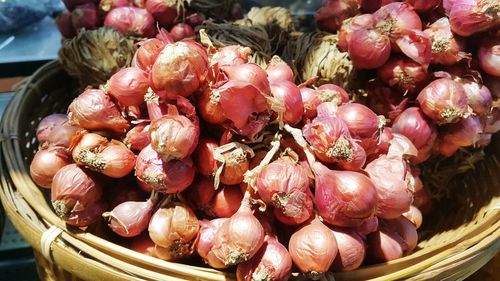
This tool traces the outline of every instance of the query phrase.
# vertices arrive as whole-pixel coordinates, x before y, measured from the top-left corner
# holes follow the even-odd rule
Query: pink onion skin
[[[286,80],[284,81],[294,82],[294,74],[292,68],[285,62],[280,58],[276,56],[271,59],[271,60],[269,64],[268,64],[266,68],[266,72],[268,76],[268,80],[271,82],[276,81]]]
[[[57,172],[63,167],[70,164],[72,160],[66,148],[60,147],[54,146],[56,147],[50,147],[37,151],[31,162],[30,167],[30,175],[34,182],[38,185],[45,188],[50,188],[54,177]]]
[[[354,230],[363,237],[364,240],[366,240],[366,235],[367,235],[374,232],[378,229],[379,220],[378,217],[374,216],[375,217],[370,217],[370,218],[363,221],[362,224],[357,227],[352,230]]]
[[[463,38],[457,36],[452,33],[448,17],[444,17],[439,19],[429,26],[429,27],[423,31],[428,35],[432,42],[432,55],[431,62],[446,65],[452,65],[463,59],[470,59],[470,54],[464,52],[465,48],[465,43]]]
[[[149,133],[149,124],[147,123],[140,123],[135,126],[130,130],[127,133],[123,141],[124,144],[130,149],[134,151],[140,151],[150,144]]]
[[[347,126],[352,137],[358,139],[363,139],[367,138],[376,139],[377,135],[380,125],[380,121],[377,115],[370,109],[364,105],[359,103],[349,103],[339,107],[337,113],[338,118],[342,120]]]
[[[178,14],[175,4],[169,5],[169,1],[159,0],[146,0],[145,7],[147,11],[151,13],[155,20],[159,22],[162,26],[168,26],[172,25]]]
[[[427,67],[420,64],[407,57],[397,57],[397,56],[389,59],[386,64],[385,64],[377,70],[378,76],[382,81],[393,89],[398,90],[396,91],[405,95],[410,94],[411,95],[418,92],[426,85],[428,77]]]
[[[82,28],[89,29],[93,29],[97,28],[101,25],[101,21],[98,14],[97,6],[93,3],[86,3],[81,5],[76,6],[72,13],[71,18],[73,27],[76,31]]]
[[[352,36],[352,32],[363,29],[369,29],[374,26],[375,22],[371,14],[360,14],[362,15],[357,15],[344,21],[338,32],[338,46],[340,50],[345,52],[348,50],[348,46]]]
[[[239,208],[239,205],[243,198],[243,194],[239,186],[224,186],[223,188],[219,188],[218,192],[215,195],[210,204],[209,211],[214,216],[220,218],[228,218],[235,214]]]
[[[170,33],[172,37],[173,37],[175,41],[179,41],[183,39],[191,38],[195,36],[195,32],[191,26],[185,23],[179,23],[175,25],[171,29]]]
[[[382,155],[378,158],[367,164],[365,169],[376,188],[378,200],[377,211],[377,216],[382,218],[391,219],[397,218],[409,210],[411,204],[413,199],[413,188],[410,182],[410,174],[406,162],[400,158],[390,158],[385,155]]]
[[[248,63],[249,56],[252,54],[252,50],[248,47],[244,47],[239,45],[232,45],[226,46],[216,49],[218,50],[210,57],[210,64],[213,68],[216,65],[221,68],[226,66],[237,65]]]
[[[500,19],[498,16],[498,5],[495,0],[461,0],[457,1],[453,1],[447,5],[449,9],[449,15],[452,31],[457,34],[465,37],[493,28],[500,26]],[[488,9],[492,15],[488,14]]]
[[[406,3],[398,2],[392,2],[394,3],[389,3],[383,6],[375,12],[373,14],[375,22],[377,22],[376,27],[382,27],[382,25],[390,25],[390,34],[396,34],[404,31],[413,29],[418,30],[422,30],[422,23],[418,14],[417,14],[412,6]]]
[[[493,100],[492,95],[489,89],[485,86],[473,81],[464,80],[460,82],[463,86],[468,100],[468,104],[476,115],[484,115],[490,113],[492,109],[492,104]]]
[[[412,205],[411,204],[409,211],[404,213],[403,216],[413,223],[418,230],[422,224],[423,220],[423,216],[420,210],[416,207]]]
[[[488,115],[483,116],[484,130],[485,133],[495,134],[496,132],[500,131],[500,108],[493,108],[491,113],[487,114]]]
[[[96,180],[95,176],[73,164],[70,164],[63,167],[55,174],[51,188],[51,198],[52,204],[57,215],[64,220],[67,224],[75,226],[87,226],[95,222],[101,218],[101,214],[106,208],[106,204],[102,200],[102,186],[100,182]]]
[[[338,166],[342,169],[345,170],[354,171],[358,171],[365,165],[367,157],[367,154],[365,150],[361,145],[354,141],[353,140],[352,145],[353,156],[351,161],[339,161],[335,164]]]
[[[337,104],[338,105],[344,104],[349,102],[349,96],[347,92],[341,87],[334,84],[323,84],[316,89],[319,99],[323,102],[332,102]]]
[[[200,226],[199,235],[196,246],[196,250],[200,257],[206,262],[208,261],[206,259],[212,247],[215,235],[219,229],[228,218],[218,218],[211,220],[200,220]],[[210,264],[210,262],[209,265],[214,266]]]
[[[423,112],[435,123],[440,124],[454,123],[458,122],[461,118],[465,117],[469,114],[469,110],[467,96],[462,85],[448,78],[442,78],[432,82],[421,91],[417,98],[417,100]]]
[[[153,189],[163,193],[170,194],[180,192],[186,189],[193,181],[195,174],[194,166],[190,158],[186,158],[181,160],[173,160],[168,162],[164,162],[156,151],[149,145],[139,153],[135,166],[135,171],[140,187],[149,193]]]
[[[144,41],[138,43],[139,47],[136,52],[133,58],[132,66],[139,68],[148,73],[150,73],[152,67],[158,56],[162,50],[165,46],[165,42],[162,41],[156,38],[151,38]]]
[[[56,114],[51,114],[43,118],[38,125],[36,129],[36,136],[39,143],[41,144],[48,140],[49,136],[54,129],[61,125],[62,125],[68,121],[68,116],[65,114],[60,114],[54,113]]]
[[[282,80],[280,81],[275,81],[270,84],[272,94],[280,103],[284,105],[285,109],[284,116],[284,122],[289,124],[294,125],[301,121],[304,109],[302,99],[299,88],[293,83],[289,81]]]
[[[157,34],[156,23],[152,15],[145,9],[133,7],[118,7],[111,10],[106,16],[104,20],[104,26],[110,26],[120,32],[127,33],[131,33],[136,35],[150,38],[155,36]]]
[[[392,128],[392,133],[396,133],[401,134],[407,137],[415,146],[419,150],[419,154],[423,152],[428,146],[433,144],[437,137],[437,132],[436,128],[419,108],[415,107],[410,107],[401,113],[401,114],[394,122]]]
[[[292,272],[292,259],[287,249],[276,239],[266,235],[266,240],[257,254],[249,260],[238,265],[236,273],[237,280],[241,281],[264,280],[285,281],[289,279]]]
[[[428,35],[422,31],[418,29],[404,30],[394,41],[394,50],[400,51],[407,56],[416,62],[425,66],[426,66],[431,62],[432,56],[432,42]]]
[[[120,178],[124,177],[134,170],[135,160],[135,154],[130,150],[123,144],[118,142],[116,144],[112,142],[112,143],[104,148],[98,155],[102,157],[103,162],[106,165],[99,171],[103,174],[109,177],[114,178]]]
[[[319,277],[328,270],[334,261],[338,251],[337,244],[333,232],[327,227],[317,218],[302,227],[291,236],[288,247],[293,262],[302,273],[308,274],[312,277]]]
[[[106,86],[108,94],[112,95],[122,106],[136,106],[141,105],[144,101],[144,97],[149,87],[149,81],[147,73],[136,67],[129,67],[119,70],[118,72],[111,76]]]
[[[227,76],[229,80],[233,80],[245,82],[252,84],[256,88],[263,94],[267,94],[270,93],[270,84],[267,77],[267,73],[261,67],[256,64],[252,63],[246,63],[244,64],[231,65],[223,67],[223,71]]]
[[[365,243],[360,235],[355,231],[347,228],[331,227],[331,229],[335,237],[337,244],[338,249],[338,253],[332,265],[331,270],[336,272],[339,271],[351,271],[360,267],[365,257],[366,253],[366,247]]]
[[[134,237],[140,235],[148,226],[152,215],[154,204],[149,200],[144,202],[130,201],[122,203],[114,208],[111,212],[102,214],[104,218],[109,219],[109,227],[117,234],[123,237]]]
[[[481,135],[483,132],[483,125],[482,125],[479,117],[472,115],[468,117],[461,120],[457,123],[445,125],[440,128],[440,138],[443,142],[455,145],[458,147],[465,147],[475,145],[480,139]]]
[[[384,262],[396,259],[408,254],[416,247],[418,237],[415,225],[412,224],[409,220],[404,217],[400,217],[392,220],[380,220],[378,230],[368,236],[368,247],[371,249],[368,253],[374,261]]]
[[[354,66],[359,69],[375,69],[383,65],[389,59],[391,52],[391,46],[389,38],[375,29],[368,30],[362,29],[352,33],[348,48],[348,52]]]
[[[424,13],[429,12],[435,9],[440,5],[441,1],[442,0],[405,0],[404,2],[411,4],[418,13]]]
[[[110,98],[109,96],[99,89],[87,89],[74,100],[68,107],[70,124],[82,127],[82,128],[90,130],[109,130],[118,133],[124,133],[130,126],[129,122],[123,117],[117,107]]]
[[[251,259],[258,251],[263,244],[265,233],[261,224],[252,213],[249,203],[244,199],[238,211],[226,221],[222,225],[216,233],[213,241],[213,245],[207,257],[209,260],[211,255],[222,263],[223,266],[231,266]]]
[[[494,39],[489,38],[485,38],[479,48],[478,53],[479,63],[482,70],[487,73],[491,75],[496,77],[500,77],[500,36],[496,36]]]
[[[199,173],[205,176],[213,176],[218,168],[218,161],[214,157],[213,153],[215,148],[219,146],[215,140],[207,138],[201,138],[198,143],[198,146],[193,154],[194,162],[196,166]]]
[[[188,97],[195,91],[199,89],[204,84],[208,71],[208,59],[206,51],[202,46],[192,41],[181,41],[174,44],[167,44],[158,56],[151,70],[151,81],[155,90],[159,90],[158,94],[164,98],[174,99],[178,96]],[[164,91],[165,95],[160,93]]]
[[[66,38],[72,38],[76,35],[76,31],[73,26],[72,23],[72,13],[66,10],[60,14],[56,17],[55,22],[56,25],[62,36]]]
[[[315,200],[317,211],[326,222],[335,226],[354,227],[361,225],[363,221],[372,217],[376,213],[377,205],[377,194],[375,186],[372,181],[368,177],[361,173],[349,171],[339,171],[331,170],[317,162],[313,167],[316,188],[315,193]]]
[[[299,88],[301,96],[303,102],[304,112],[303,117],[307,119],[311,119],[315,117],[316,117],[317,113],[316,107],[322,102],[317,96],[316,90],[310,88],[304,87],[300,88]]]
[[[314,17],[317,25],[319,29],[330,32],[334,32],[338,30],[341,26],[344,20],[357,14],[359,7],[358,1],[354,0],[324,0],[321,8],[315,13]]]

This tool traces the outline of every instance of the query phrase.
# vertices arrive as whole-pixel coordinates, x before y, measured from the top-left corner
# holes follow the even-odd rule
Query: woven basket
[[[66,75],[57,62],[51,62],[38,70],[20,89],[8,107],[3,117],[1,130],[3,138],[0,163],[1,183],[0,196],[7,214],[19,231],[33,247],[41,278],[47,280],[233,280],[234,273],[219,271],[205,267],[169,262],[146,256],[109,242],[96,236],[65,225],[53,212],[47,201],[47,191],[39,189],[29,176],[29,163],[37,148],[35,128],[41,118],[53,112],[64,112],[69,102],[78,93],[76,82]],[[458,196],[439,205],[427,220],[426,225],[420,232],[422,238],[417,249],[412,255],[387,263],[363,267],[352,272],[330,274],[327,279],[344,280],[393,280],[398,279],[421,280],[460,280],[470,275],[490,260],[500,250],[500,162],[500,140],[489,147],[488,155],[485,160],[477,164],[474,170],[463,177],[453,190]]]

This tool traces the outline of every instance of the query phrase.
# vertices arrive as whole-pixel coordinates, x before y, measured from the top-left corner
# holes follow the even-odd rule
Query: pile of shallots
[[[265,69],[248,61],[253,51],[244,46],[206,47],[186,39],[176,42],[166,33],[140,42],[131,67],[120,70],[99,88],[87,88],[71,102],[67,114],[52,114],[41,120],[36,133],[40,147],[29,168],[33,179],[40,187],[49,188],[55,213],[69,225],[91,230],[94,225],[106,221],[112,234],[100,229],[98,234],[144,254],[170,261],[198,257],[214,269],[236,269],[237,280],[287,280],[295,270],[312,279],[319,279],[328,271],[351,271],[362,265],[393,260],[409,254],[417,247],[417,229],[422,223],[422,214],[431,211],[431,196],[419,177],[419,165],[435,154],[449,156],[466,147],[485,146],[500,128],[497,81],[492,94],[479,77],[481,71],[499,80],[499,36],[488,41],[479,48],[481,70],[473,71],[460,65],[462,60],[471,61],[471,55],[447,18],[436,20],[423,31],[419,15],[410,4],[397,2],[348,19],[340,27],[340,48],[346,48],[358,68],[377,68],[367,86],[364,103],[354,102],[351,94],[337,85],[295,85],[293,70],[278,57],[272,58]],[[377,54],[369,48],[377,49],[384,43],[381,53]]]

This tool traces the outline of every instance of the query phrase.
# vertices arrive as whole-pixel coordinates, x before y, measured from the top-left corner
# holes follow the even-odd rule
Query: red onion
[[[113,9],[117,7],[131,6],[131,1],[129,0],[100,0],[99,3],[99,9],[104,12],[108,12]]]
[[[243,198],[243,194],[239,186],[225,186],[219,189],[214,197],[211,202],[209,208],[209,213],[216,217],[222,218],[220,217],[228,218],[235,214],[238,211],[240,203]]]
[[[405,136],[400,134],[394,133],[390,141],[390,145],[388,150],[386,154],[387,154],[387,158],[400,159],[407,159],[413,156],[418,156],[418,150],[410,140]]]
[[[315,13],[314,17],[317,25],[319,29],[330,32],[334,32],[338,30],[342,24],[344,20],[353,16],[358,13],[359,6],[358,1],[354,0],[324,0],[321,8]]]
[[[435,127],[428,119],[419,108],[415,107],[410,107],[401,113],[401,114],[394,122],[392,128],[392,133],[401,134],[405,136],[414,144],[416,148],[420,151],[430,144],[434,142],[437,136],[437,132]]]
[[[63,2],[66,8],[70,11],[72,11],[76,6],[88,3],[96,3],[99,1],[95,0],[65,0],[61,1]]]
[[[404,2],[408,3],[414,7],[415,11],[419,12],[420,13],[424,13],[429,12],[435,9],[440,5],[441,1],[442,0],[404,0]]]
[[[199,173],[205,176],[214,176],[215,173],[218,167],[218,163],[216,159],[214,159],[214,149],[218,147],[217,142],[211,139],[205,138],[201,138],[198,143],[198,145],[193,155],[194,161],[196,166]]]
[[[338,248],[338,253],[332,265],[332,271],[351,271],[359,267],[362,263],[364,259],[366,251],[366,246],[364,242],[362,237],[355,231],[345,228],[333,227],[331,228],[336,240]]]
[[[460,0],[458,1],[454,1],[448,4],[450,21],[453,32],[463,36],[469,36],[476,33],[500,26],[500,21],[498,3],[496,0]]]
[[[107,84],[106,87],[107,92],[117,100],[122,106],[136,106],[142,104],[144,101],[144,97],[149,87],[149,79],[147,73],[136,67],[129,67],[120,70],[116,73],[112,75]]]
[[[135,174],[141,187],[142,188],[147,191],[155,190],[164,193],[171,194],[183,191],[193,182],[195,171],[193,164],[190,158],[186,158],[181,160],[173,160],[168,162],[164,162],[156,151],[149,145],[139,153],[135,166]]]
[[[49,137],[52,131],[59,126],[63,125],[64,124],[68,121],[68,116],[65,114],[52,114],[43,118],[38,125],[36,129],[36,136],[39,143],[41,144],[48,140]]]
[[[167,260],[176,260],[188,257],[193,254],[195,241],[198,235],[199,229],[199,222],[192,210],[182,203],[174,203],[166,207],[158,209],[153,215],[149,224],[148,230],[150,237],[156,245],[166,249],[161,249],[161,258]],[[158,248],[156,248],[156,253],[158,256]]]
[[[130,126],[128,122],[121,114],[116,105],[112,101],[109,96],[99,89],[87,89],[74,100],[68,107],[70,123],[89,130],[109,130],[118,133],[124,133]]]
[[[372,181],[368,177],[361,173],[349,171],[339,171],[331,170],[319,163],[317,163],[312,167],[315,174],[315,201],[318,213],[327,222],[333,225],[339,226],[352,227],[358,226],[365,220],[370,218],[375,214],[377,207],[377,194],[375,186]]]
[[[400,51],[416,62],[425,66],[426,66],[431,62],[432,54],[432,42],[428,35],[422,31],[414,29],[412,30],[407,30],[401,33],[395,40],[396,50],[398,47]]]
[[[264,280],[285,281],[290,278],[292,271],[292,259],[285,246],[284,246],[276,239],[266,235],[266,240],[259,251],[254,257],[247,261],[239,264],[236,272],[237,280],[247,281],[258,280]]]
[[[481,44],[478,53],[479,63],[482,70],[487,73],[500,78],[500,36],[497,36],[493,38],[485,38]],[[500,16],[497,15],[498,19]]]
[[[456,63],[463,59],[470,59],[470,54],[464,52],[465,48],[465,43],[463,39],[457,36],[452,33],[448,18],[444,17],[436,21],[425,30],[424,31],[429,37],[432,42],[432,55],[431,62],[446,65],[451,65]]]
[[[374,232],[378,229],[378,218],[375,216],[367,219],[362,222],[361,225],[360,225],[353,229],[353,230],[357,231],[366,241],[366,235],[367,235]]]
[[[333,84],[324,84],[319,87],[316,90],[319,99],[323,102],[332,102],[337,104],[338,105],[349,102],[349,96],[345,90],[343,88]]]
[[[469,110],[466,93],[462,85],[449,78],[442,78],[432,82],[421,91],[417,98],[418,101],[423,112],[434,122],[438,124],[454,123],[459,121],[461,118],[465,117],[469,114]]]
[[[127,133],[123,141],[124,144],[130,149],[134,151],[140,151],[150,144],[149,135],[149,124],[147,123],[140,123],[135,126],[130,130]]]
[[[164,161],[168,161],[174,159],[183,159],[191,155],[197,146],[200,130],[198,122],[193,122],[187,117],[179,114],[174,106],[170,106],[170,112],[159,119],[152,121],[149,129],[152,148],[160,154]]]
[[[317,218],[316,218],[304,226],[294,233],[291,236],[288,247],[291,257],[294,263],[302,273],[305,273],[307,277],[313,280],[319,279],[331,266],[338,252],[337,244],[333,232],[327,227]]]
[[[367,105],[377,114],[383,115],[387,118],[391,120],[395,120],[405,109],[408,103],[408,98],[406,98],[400,94],[388,87],[384,85],[383,87],[380,82],[370,86],[368,89],[368,96]]]
[[[224,264],[221,264],[219,260],[215,259],[207,259],[208,256],[213,245],[213,242],[216,234],[222,225],[229,219],[227,218],[217,218],[219,219],[214,219],[210,221],[206,220],[199,221],[200,225],[199,234],[196,244],[196,250],[200,257],[211,266],[217,268],[225,268]]]
[[[500,108],[493,108],[491,113],[488,114],[483,117],[484,128],[484,132],[487,133],[494,134],[499,131],[500,131]]]
[[[273,56],[266,68],[266,72],[268,76],[268,80],[271,82],[284,80],[287,81],[294,82],[294,74],[292,68],[278,56]]]
[[[377,70],[378,76],[381,80],[393,89],[394,89],[403,94],[413,94],[420,91],[426,84],[428,76],[426,67],[406,57],[395,56],[389,59],[386,64],[385,64]]]
[[[388,34],[395,35],[404,31],[414,29],[418,30],[422,30],[422,23],[418,15],[412,6],[406,3],[398,2],[394,2],[383,6],[379,9],[373,14],[375,22],[377,22],[376,27],[381,30],[382,30]]]
[[[478,83],[474,81],[470,80],[461,79],[461,83],[465,91],[468,101],[468,105],[472,108],[473,112],[479,115],[483,115],[487,114],[491,112],[492,106],[492,96],[490,90],[485,86]]]
[[[217,191],[214,186],[214,181],[206,177],[198,177],[185,192],[188,200],[193,206],[196,210],[200,211],[209,216],[213,215],[209,213],[212,201],[216,195]],[[241,200],[237,203],[241,202]]]
[[[71,15],[72,24],[74,29],[77,30],[81,28],[89,29],[93,29],[97,28],[101,25],[101,21],[99,17],[97,8],[94,3],[86,3],[81,5],[76,6]]]
[[[152,38],[138,43],[139,47],[136,52],[133,58],[132,65],[141,69],[149,73],[156,59],[162,50],[165,46],[165,42],[162,41],[156,38]]]
[[[55,127],[48,136],[46,143],[50,146],[58,146],[66,148],[70,148],[74,140],[80,136],[85,130],[79,127],[73,126],[67,123],[56,127]]]
[[[274,98],[285,107],[285,111],[283,117],[284,122],[291,125],[294,125],[301,121],[303,112],[304,111],[303,104],[299,88],[293,83],[285,80],[279,81],[273,81],[270,86],[271,86],[271,92]]]
[[[204,15],[201,13],[197,13],[190,11],[188,11],[187,14],[185,21],[190,25],[193,27],[195,27],[202,24],[205,20],[206,19]]]
[[[245,197],[242,202],[240,207],[237,212],[226,221],[222,225],[215,234],[212,247],[207,257],[209,259],[214,258],[220,261],[225,266],[235,265],[242,262],[247,261],[253,257],[263,245],[265,232],[262,226],[252,213],[247,197]]]
[[[460,145],[453,143],[438,137],[438,138],[434,144],[433,149],[433,151],[445,157],[449,157],[456,153],[460,147]]]
[[[377,133],[385,124],[385,118],[379,118],[372,110],[365,106],[359,103],[348,103],[350,104],[345,104],[339,107],[337,113],[337,117],[344,122],[347,126],[352,137],[358,139],[363,139],[368,138],[376,140],[378,139]]]
[[[395,158],[391,158],[385,155],[382,155],[378,158],[367,164],[365,169],[376,188],[378,200],[377,211],[377,216],[382,218],[391,219],[401,216],[403,213],[408,211],[413,199],[413,187],[411,184],[412,177],[404,160]]]
[[[374,69],[383,65],[389,58],[391,51],[391,46],[389,37],[383,34],[379,31],[375,29],[360,29],[352,33],[348,46],[348,52],[354,66],[359,69]]]
[[[51,188],[51,201],[56,214],[68,224],[75,226],[87,226],[95,222],[100,219],[102,213],[105,209],[106,205],[102,200],[102,187],[95,177],[86,171],[80,168],[75,164],[70,164],[61,168],[54,176]]]
[[[368,236],[368,246],[371,250],[368,252],[375,261],[388,261],[396,259],[408,254],[416,247],[417,241],[417,234],[416,227],[407,219],[403,217],[391,220],[379,220],[379,229]]]
[[[303,116],[307,119],[311,119],[315,117],[316,117],[317,113],[316,107],[321,103],[322,103],[317,94],[316,90],[310,88],[304,87],[300,87],[302,88],[299,88],[301,96],[303,102],[304,112]]]
[[[66,10],[65,10],[57,16],[55,20],[55,23],[62,36],[66,38],[71,38],[75,36],[76,35],[76,31],[73,26],[72,23],[72,13]]]
[[[157,34],[156,23],[152,15],[145,9],[133,7],[118,7],[111,10],[106,16],[104,20],[104,26],[110,26],[120,32],[126,33],[130,33],[138,36],[147,37],[153,37]]]
[[[221,183],[228,185],[235,185],[240,184],[243,180],[245,172],[249,170],[249,162],[248,158],[251,158],[253,156],[253,152],[248,146],[237,143],[230,143],[214,149],[215,159],[220,162],[215,178],[216,182],[215,186],[218,187],[218,181],[220,180]]]
[[[416,229],[420,228],[421,225],[423,220],[423,216],[419,209],[416,207],[412,205],[411,204],[409,211],[402,214],[406,218],[415,225]]]
[[[270,87],[266,72],[262,68],[256,64],[250,63],[243,63],[245,64],[231,65],[223,67],[223,70],[226,74],[229,80],[241,81],[249,83],[256,88],[263,94],[267,94],[270,93]]]
[[[298,225],[310,219],[314,214],[314,199],[312,194],[310,190],[307,190],[306,193],[299,194],[299,198],[291,197],[287,205],[284,206],[285,212],[280,208],[273,208],[273,214],[276,219],[283,224],[288,225]],[[299,210],[295,210],[289,205],[294,204],[298,205]]]
[[[152,215],[154,205],[150,199],[144,202],[130,201],[122,203],[114,208],[111,212],[107,212],[103,213],[103,217],[108,221],[108,224],[112,231],[123,237],[132,237],[137,236],[147,229],[150,220]]]
[[[172,36],[175,41],[179,41],[183,39],[189,38],[193,38],[195,35],[193,28],[189,25],[185,23],[179,23],[175,25],[174,25],[170,31],[171,36]]]
[[[210,61],[211,66],[217,65],[219,67],[234,65],[238,65],[247,63],[250,55],[252,54],[252,50],[248,47],[244,47],[239,45],[231,45],[229,46],[225,46],[220,48],[211,56]]]
[[[153,257],[156,257],[155,252],[155,243],[150,239],[149,235],[145,234],[144,234],[134,237],[129,248],[132,250],[145,255]]]
[[[76,138],[72,144],[72,158],[78,163],[76,164],[85,165],[85,162],[78,162],[80,158],[84,158],[85,154],[89,153],[97,153],[102,150],[102,148],[108,145],[109,141],[104,137],[96,133],[86,133]]]
[[[361,14],[345,20],[344,21],[338,32],[338,42],[337,44],[340,50],[346,52],[348,49],[349,43],[352,37],[352,33],[358,30],[367,29],[373,28],[375,22],[371,14]]]
[[[492,138],[492,134],[486,133],[481,133],[480,136],[479,140],[476,142],[476,146],[480,147],[484,147],[488,146],[491,142]]]
[[[166,91],[166,96],[159,95],[165,98],[174,99],[178,96],[188,97],[204,83],[208,70],[208,59],[206,51],[202,46],[192,41],[181,41],[174,44],[167,44],[158,56],[151,70],[151,80],[154,90]]]
[[[221,124],[228,119],[224,116],[224,111],[220,103],[220,92],[217,88],[217,85],[207,87],[204,91],[200,93],[198,100],[198,107],[200,114],[203,119],[209,123],[214,124]]]
[[[440,128],[440,139],[447,143],[453,144],[459,147],[465,147],[470,146],[475,144],[480,140],[480,135],[483,131],[483,126],[478,116],[470,116],[463,119],[456,123],[452,124],[448,124]]]
[[[157,0],[146,0],[145,7],[152,15],[156,21],[158,21],[161,25],[166,26],[170,26],[178,16],[177,9],[175,2],[171,1]]]
[[[309,209],[306,204],[309,200],[309,189],[310,181],[306,170],[298,163],[294,163],[292,159],[288,158],[281,158],[263,167],[258,174],[256,179],[255,186],[260,197],[265,203],[273,205],[277,209],[285,216],[293,218],[296,225],[308,220],[311,214]]]
[[[42,187],[46,188],[50,188],[54,177],[57,172],[63,167],[71,163],[72,162],[69,154],[66,148],[54,146],[39,150],[35,155],[32,160],[30,166],[30,173],[31,177],[36,184]]]
[[[338,166],[342,169],[344,170],[357,171],[359,170],[365,165],[367,157],[367,153],[363,147],[364,146],[366,146],[365,142],[363,141],[359,144],[355,141],[351,143],[353,155],[352,160],[348,161],[339,161],[335,164]],[[370,139],[367,143],[371,143],[375,144],[375,141],[371,140]]]

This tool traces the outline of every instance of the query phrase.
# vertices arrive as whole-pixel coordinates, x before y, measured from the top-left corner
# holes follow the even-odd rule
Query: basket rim
[[[24,99],[29,98],[28,92],[34,80],[61,70],[58,61],[52,61],[41,67],[23,84],[6,109],[1,126],[2,134],[10,137],[3,141],[0,147],[1,153],[0,157],[4,157],[6,171],[2,169],[2,180],[5,171],[8,175],[12,185],[39,217],[48,225],[53,225],[63,230],[63,233],[59,239],[76,248],[85,248],[90,252],[99,252],[112,257],[117,257],[132,262],[136,265],[186,277],[199,276],[206,277],[206,280],[225,280],[235,278],[233,274],[209,268],[193,266],[180,263],[164,261],[141,254],[103,239],[92,234],[78,231],[66,227],[65,223],[54,214],[46,202],[40,204],[40,196],[35,195],[41,192],[33,181],[23,178],[21,174],[29,174],[24,165],[19,142],[16,138],[16,125],[19,118],[16,114],[18,107],[22,104]],[[491,247],[498,253],[499,247],[497,241],[500,235],[498,230],[500,226],[500,208],[495,208],[487,214],[482,222],[467,229],[460,237],[456,237],[441,245],[435,245],[420,250],[409,256],[389,262],[364,267],[348,273],[334,273],[335,278],[344,279],[351,279],[357,275],[362,276],[371,276],[372,280],[381,280],[405,278],[429,270],[436,270],[435,264],[444,263],[463,252],[463,246],[473,247],[484,239],[494,237],[491,241],[477,250],[480,251]],[[0,195],[3,201],[7,201],[4,192],[2,188]],[[500,198],[495,198],[496,204],[500,206]],[[391,273],[385,274],[389,268]]]

